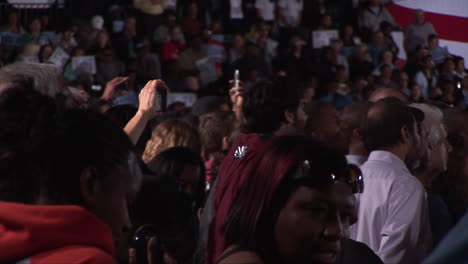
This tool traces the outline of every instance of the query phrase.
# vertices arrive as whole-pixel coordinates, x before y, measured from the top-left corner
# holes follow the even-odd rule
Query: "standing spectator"
[[[426,256],[431,245],[431,235],[428,217],[426,194],[422,185],[409,171],[412,165],[421,158],[422,148],[418,129],[417,120],[424,119],[422,111],[407,106],[396,99],[388,98],[375,103],[368,111],[363,131],[364,142],[367,149],[371,151],[368,161],[363,164],[361,168],[366,184],[362,195],[358,196],[359,210],[358,221],[351,234],[351,238],[365,243],[378,254],[384,263],[419,263]]]
[[[117,58],[113,49],[111,48],[106,48],[100,52],[97,56],[97,66],[96,81],[103,85],[111,80],[116,77],[121,76],[125,73],[125,65]]]
[[[195,62],[208,56],[207,52],[201,49],[201,38],[202,37],[198,36],[188,41],[188,47],[182,52],[180,54],[176,67],[176,71],[180,73],[185,73],[185,74],[189,73],[193,74],[198,72]]]
[[[280,46],[286,46],[292,34],[296,33],[300,25],[301,25],[304,0],[278,0],[277,4],[278,12],[278,18],[277,18],[280,30]]]
[[[349,24],[345,24],[342,28],[340,32],[340,38],[343,42],[343,47],[341,51],[341,54],[347,58],[351,56],[356,45],[360,44],[361,42],[360,38],[355,35],[353,25]]]
[[[350,70],[350,74],[351,78],[353,78],[357,76],[367,76],[372,73],[373,68],[372,59],[370,55],[366,44],[360,44],[356,46],[355,47],[353,53],[349,60]]]
[[[240,70],[240,79],[245,82],[244,85],[247,90],[259,80],[266,79],[268,75],[268,67],[264,58],[260,52],[259,46],[254,43],[250,42],[245,45],[245,54],[238,60],[231,65],[231,72],[235,72],[235,68]]]
[[[276,58],[277,54],[277,52],[278,42],[270,38],[270,32],[271,26],[268,24],[264,22],[260,22],[256,27],[256,40],[255,40],[259,47],[269,68],[269,73],[273,72],[272,66],[274,58]]]
[[[133,0],[133,4],[135,8],[139,10],[142,14],[142,19],[140,23],[144,26],[144,35],[150,38],[153,33],[157,26],[161,24],[163,20],[162,15],[167,4],[167,0]]]
[[[413,23],[408,25],[405,30],[405,45],[407,53],[412,53],[418,46],[423,47],[427,46],[427,40],[430,35],[437,34],[433,26],[430,22],[425,21],[424,11],[420,9],[414,10],[414,17],[415,19]]]
[[[422,96],[424,99],[428,99],[430,97],[432,90],[436,88],[437,86],[438,78],[437,74],[435,70],[435,65],[433,60],[431,56],[430,55],[426,55],[422,60],[422,69],[416,74],[414,78],[414,82],[418,84],[421,88]]]
[[[90,49],[95,43],[99,33],[104,31],[104,20],[102,16],[96,15],[91,18],[90,25],[87,25],[79,28],[77,34],[76,33],[77,37],[78,44],[86,49]]]
[[[136,41],[137,31],[136,24],[137,22],[135,17],[129,17],[125,19],[123,31],[115,36],[113,42],[114,46],[117,56],[121,61],[126,62],[132,59],[136,58],[136,47],[137,43]]]
[[[378,0],[369,0],[365,6],[361,11],[359,15],[359,25],[364,34],[365,33],[374,32],[380,30],[380,24],[384,21],[386,21],[392,25],[397,27],[397,25],[393,17],[389,12],[385,6]]]
[[[436,65],[439,65],[444,62],[447,57],[450,56],[447,47],[440,47],[439,44],[439,39],[437,35],[433,34],[428,37],[428,43],[427,47],[428,51],[428,54],[431,55]]]
[[[16,10],[11,10],[8,14],[8,19],[7,24],[1,26],[0,28],[0,32],[8,32],[20,34],[24,34],[26,32],[24,28],[21,25],[18,19],[18,14]]]
[[[187,10],[186,14],[184,16],[182,23],[182,28],[187,39],[188,40],[195,37],[200,35],[203,27],[203,25],[200,21],[198,12],[199,12],[198,8],[198,4],[194,1],[191,1],[187,6],[186,10]]]
[[[390,50],[386,50],[380,53],[380,63],[375,69],[373,72],[373,75],[379,76],[381,74],[380,69],[383,65],[387,65],[390,66],[391,71],[396,71],[398,70],[394,63],[395,61],[395,57],[394,53]]]
[[[380,67],[380,75],[377,81],[376,82],[376,88],[385,87],[396,89],[399,89],[399,85],[393,81],[392,76],[392,70],[390,65],[387,65],[385,64]]]
[[[245,9],[246,1],[244,0],[229,0],[227,18],[228,16],[228,22],[229,28],[231,33],[244,33],[248,30],[248,26],[246,23],[246,13],[245,15],[246,7]]]
[[[167,11],[165,14],[165,23],[161,24],[154,30],[152,39],[158,48],[162,47],[163,44],[169,41],[170,42],[172,29],[176,26],[177,26],[177,19],[175,13],[171,11]]]
[[[75,26],[69,26],[62,32],[57,35],[56,41],[56,45],[60,47],[69,54],[78,46],[78,44],[74,36],[75,34]]]
[[[95,39],[95,41],[91,46],[89,50],[90,54],[95,54],[95,55],[99,54],[106,49],[112,48],[112,45],[110,37],[107,31],[100,31],[97,35]]]
[[[457,80],[456,70],[455,72],[456,66],[454,60],[451,58],[446,58],[440,66],[439,78],[441,81],[446,80],[454,81],[455,83],[458,79]]]
[[[303,38],[298,35],[290,37],[292,38],[289,41],[289,46],[286,54],[285,54],[278,59],[277,66],[277,71],[282,71],[290,78],[301,81],[306,79],[307,76],[310,72],[312,67],[311,64],[312,64],[305,48],[306,43]]]
[[[276,10],[275,3],[276,5],[275,0],[255,0],[255,7],[257,11],[257,17],[258,19],[267,23],[271,26],[275,21],[275,8]]]
[[[236,61],[241,58],[244,54],[244,40],[241,34],[235,34],[232,39],[232,41],[230,47],[228,51],[228,61],[229,65],[231,65]]]

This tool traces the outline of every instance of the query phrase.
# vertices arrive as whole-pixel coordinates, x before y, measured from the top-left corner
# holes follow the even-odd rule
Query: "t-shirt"
[[[280,26],[285,27],[296,24],[297,21],[302,12],[303,8],[303,0],[279,0],[278,3],[278,7],[283,8],[283,14],[285,18],[288,25],[285,25],[280,19]]]
[[[268,21],[273,21],[275,18],[275,13],[274,15],[275,7],[274,1],[270,0],[256,0],[255,4],[255,8],[258,9],[259,13],[263,20]]]
[[[242,9],[242,0],[230,0],[230,18],[233,19],[243,19],[244,17],[244,15]]]

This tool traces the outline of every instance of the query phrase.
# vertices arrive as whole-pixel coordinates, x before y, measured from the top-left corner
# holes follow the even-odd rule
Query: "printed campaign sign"
[[[312,45],[314,49],[317,49],[325,47],[330,46],[331,42],[331,40],[335,39],[339,39],[339,34],[337,30],[315,30],[317,31],[312,31]]]
[[[180,102],[185,104],[186,107],[192,107],[194,103],[195,103],[197,99],[197,95],[193,93],[169,93],[167,99],[167,105],[170,105],[176,102]]]
[[[82,73],[88,74],[92,74],[92,75],[96,74],[96,63],[95,56],[77,56],[72,58],[72,64],[71,64],[73,72],[75,72],[75,74],[84,74]]]
[[[12,50],[17,48],[21,46],[22,38],[23,35],[22,34],[6,32],[0,32],[0,43],[3,47],[4,49],[8,50]]]
[[[48,62],[63,68],[66,64],[68,61],[70,57],[70,55],[61,48],[59,47],[57,47],[52,54],[48,61]]]
[[[217,80],[218,79],[218,75],[215,63],[216,60],[210,56],[208,56],[195,62],[196,66],[199,71],[199,75],[202,85],[206,85],[211,83]]]

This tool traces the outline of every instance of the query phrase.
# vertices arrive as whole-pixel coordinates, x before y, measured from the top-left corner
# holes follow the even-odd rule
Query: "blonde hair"
[[[169,148],[174,147],[181,146],[190,148],[197,153],[200,153],[200,141],[198,131],[194,128],[188,124],[182,121],[174,119],[165,121],[154,128],[150,139],[147,143],[142,157],[143,161],[147,163],[153,159],[156,155],[165,150]]]

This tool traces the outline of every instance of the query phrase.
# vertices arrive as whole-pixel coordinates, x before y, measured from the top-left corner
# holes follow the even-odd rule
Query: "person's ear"
[[[100,182],[98,178],[97,171],[96,169],[92,168],[87,168],[82,171],[82,172],[80,176],[80,186],[81,194],[83,198],[85,205],[91,205],[95,204],[99,197],[98,196],[99,191],[101,186],[100,187]]]
[[[224,136],[222,139],[222,150],[226,150],[229,149],[229,138],[228,136]]]
[[[293,124],[294,122],[294,114],[287,110],[285,112],[285,119],[287,124]]]
[[[403,126],[400,131],[400,136],[402,143],[407,144],[405,143],[410,143],[411,139],[410,141],[410,131],[409,131],[407,126]]]

